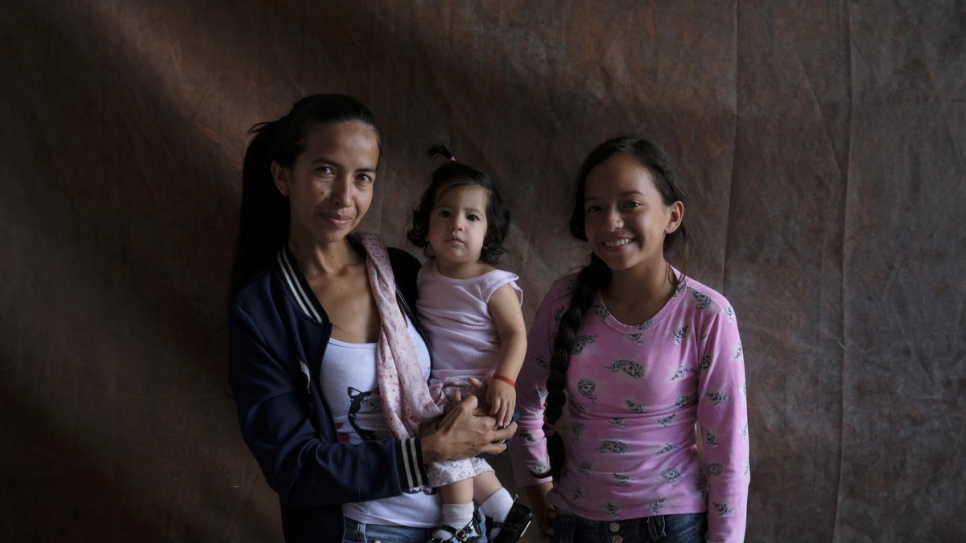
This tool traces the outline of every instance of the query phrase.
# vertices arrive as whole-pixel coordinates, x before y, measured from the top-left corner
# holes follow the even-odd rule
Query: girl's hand
[[[548,540],[552,538],[555,532],[552,521],[557,518],[557,513],[555,509],[552,505],[547,505],[545,509],[541,512],[543,513],[537,520],[537,525],[540,531],[540,535],[541,539]]]
[[[511,423],[515,408],[516,400],[516,392],[514,387],[503,381],[495,379],[489,383],[486,393],[486,401],[489,408],[489,414],[495,418],[499,427],[506,427]]]
[[[553,486],[551,482],[547,482],[531,486],[525,488],[532,510],[534,516],[533,520],[539,529],[541,538],[545,540],[551,538],[554,534],[551,521],[556,518],[557,514],[555,508],[547,503],[546,498],[548,492]]]

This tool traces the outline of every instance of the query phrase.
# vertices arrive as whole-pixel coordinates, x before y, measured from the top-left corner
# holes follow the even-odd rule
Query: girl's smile
[[[626,270],[664,270],[665,264],[663,246],[666,234],[680,222],[679,203],[668,205],[664,203],[650,172],[632,155],[627,153],[613,156],[591,170],[587,176],[584,202],[585,234],[595,253],[615,272]]]

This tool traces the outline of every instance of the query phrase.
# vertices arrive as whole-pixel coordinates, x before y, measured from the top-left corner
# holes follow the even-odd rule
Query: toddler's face
[[[489,194],[487,190],[477,185],[443,187],[431,212],[428,239],[437,260],[442,265],[463,265],[474,264],[479,261],[488,226],[486,215]]]

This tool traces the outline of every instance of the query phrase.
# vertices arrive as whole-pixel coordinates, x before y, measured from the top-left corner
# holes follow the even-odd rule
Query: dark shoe
[[[506,519],[502,522],[494,522],[490,523],[488,518],[488,540],[492,543],[516,543],[523,535],[529,526],[533,516],[530,508],[515,501]],[[489,536],[494,528],[499,528],[500,530],[495,539]]]
[[[452,534],[451,538],[445,539],[434,537],[427,543],[475,543],[481,539],[483,535],[480,526],[481,518],[477,509],[474,513],[473,519],[467,525],[460,529],[457,529],[445,524],[436,527],[433,531],[443,530]]]

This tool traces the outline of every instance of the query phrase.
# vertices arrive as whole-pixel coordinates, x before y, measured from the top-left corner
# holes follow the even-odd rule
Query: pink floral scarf
[[[382,399],[383,412],[391,432],[398,440],[419,436],[421,426],[442,414],[441,408],[433,401],[425,378],[420,367],[407,322],[399,306],[396,296],[396,286],[388,254],[379,237],[370,233],[359,233],[358,238],[367,252],[367,266],[370,285],[382,323],[376,356],[376,368],[379,391]]]

